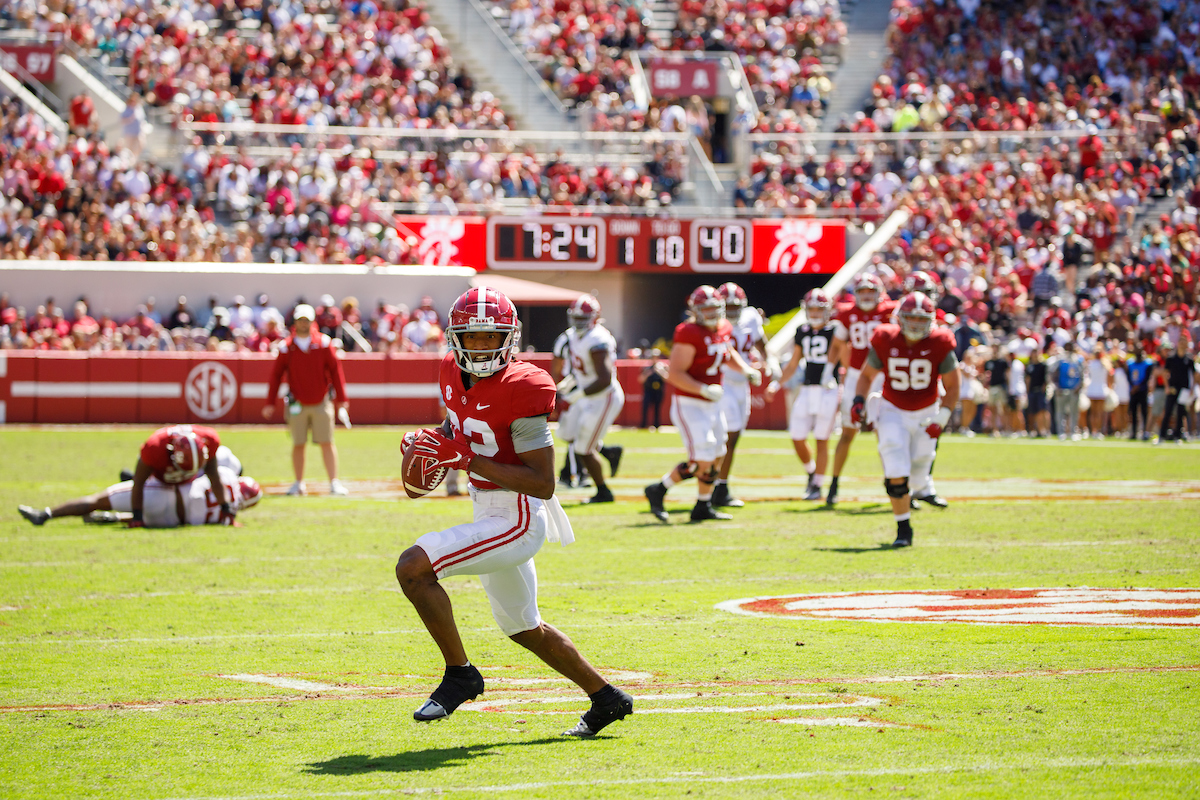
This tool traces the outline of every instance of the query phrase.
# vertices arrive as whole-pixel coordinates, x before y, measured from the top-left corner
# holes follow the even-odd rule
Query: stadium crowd
[[[209,296],[207,305],[196,310],[183,295],[169,311],[160,310],[151,296],[130,315],[113,315],[107,310],[97,313],[86,297],[80,297],[67,312],[50,297],[30,313],[26,308],[10,305],[7,294],[0,294],[0,349],[56,351],[167,351],[276,352],[291,328],[293,308],[307,301],[301,296],[286,312],[271,304],[269,296],[261,293],[252,307],[239,294],[223,306],[217,296]],[[446,343],[442,320],[430,297],[422,297],[415,307],[378,300],[373,310],[362,309],[357,298],[350,296],[338,301],[326,293],[315,306],[315,325],[345,351],[404,352],[443,352]]]

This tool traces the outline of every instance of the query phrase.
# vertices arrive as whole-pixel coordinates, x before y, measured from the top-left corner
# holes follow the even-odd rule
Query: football
[[[446,467],[437,467],[430,470],[427,458],[414,456],[414,446],[410,445],[403,453],[402,462],[402,484],[407,495],[411,498],[418,498],[426,495],[438,486],[444,479],[448,471]]]

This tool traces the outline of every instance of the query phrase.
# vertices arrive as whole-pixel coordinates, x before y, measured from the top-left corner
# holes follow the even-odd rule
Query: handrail
[[[568,116],[568,109],[550,88],[545,80],[537,71],[524,53],[519,50],[513,41],[478,0],[465,0],[484,21],[485,26],[489,27],[494,35],[499,39],[501,43],[516,60],[521,69],[531,78],[540,89],[542,94],[561,115]]]
[[[1080,129],[1005,131],[922,131],[914,129],[906,132],[873,132],[869,133],[837,132],[748,133],[747,140],[753,144],[796,140],[817,142],[839,140],[855,143],[867,143],[879,141],[898,141],[909,142],[922,140],[939,141],[1022,139],[1050,139],[1085,135],[1085,131]],[[1103,138],[1138,135],[1136,131],[1128,128],[1098,129],[1096,136]]]
[[[643,132],[595,131],[584,132],[570,131],[547,131],[516,129],[460,129],[386,128],[372,127],[288,125],[275,123],[231,122],[233,123],[180,121],[177,126],[180,131],[268,135],[273,134],[324,137],[370,137],[386,139],[426,139],[459,140],[483,139],[546,140],[633,143],[687,143],[690,133],[649,131]]]
[[[102,83],[122,100],[128,101],[132,91],[129,86],[119,81],[104,69],[103,65],[72,40],[68,39],[64,41],[64,49],[72,57],[94,77]]]
[[[41,102],[52,110],[61,118],[66,118],[67,107],[62,100],[51,92],[38,80],[22,66],[17,59],[13,59],[7,70],[30,89]]]
[[[659,207],[594,205],[596,206],[564,206],[542,203],[531,197],[526,205],[513,202],[524,198],[514,198],[508,202],[485,204],[459,202],[455,204],[460,215],[471,216],[516,215],[607,216],[668,218],[675,219],[712,218],[749,218],[767,220],[790,218],[807,218],[851,221],[862,214],[858,209],[833,209],[827,208],[812,210],[799,208],[773,209],[740,208],[729,206],[708,206],[696,205]],[[371,203],[372,213],[377,214],[376,221],[397,229],[401,234],[408,235],[413,233],[398,225],[394,225],[383,212],[402,215],[425,215],[429,202],[398,202],[376,201]]]

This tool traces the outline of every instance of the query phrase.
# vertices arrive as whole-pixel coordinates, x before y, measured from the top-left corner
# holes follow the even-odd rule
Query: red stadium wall
[[[262,354],[114,352],[97,353],[0,351],[0,422],[50,424],[91,423],[123,423],[156,424],[184,422],[222,425],[264,423],[261,413],[275,356]],[[357,424],[434,424],[440,419],[437,373],[441,357],[433,354],[355,354],[342,356],[352,421]],[[648,361],[618,360],[616,374],[626,392],[626,402],[616,424],[635,427],[641,420],[642,389],[637,377]],[[757,388],[752,401],[750,428],[782,429],[787,426],[782,396],[768,406]],[[551,356],[536,354],[522,357],[548,370]],[[661,410],[665,423],[669,415],[670,389]],[[282,419],[282,400],[277,403],[277,421]]]

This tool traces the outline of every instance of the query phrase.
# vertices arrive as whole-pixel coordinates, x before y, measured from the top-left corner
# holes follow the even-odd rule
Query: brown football
[[[402,460],[402,482],[407,495],[411,498],[418,498],[426,495],[438,486],[444,479],[448,471],[446,467],[438,467],[428,470],[425,458],[414,457],[413,452],[414,448],[410,447],[404,452]]]

